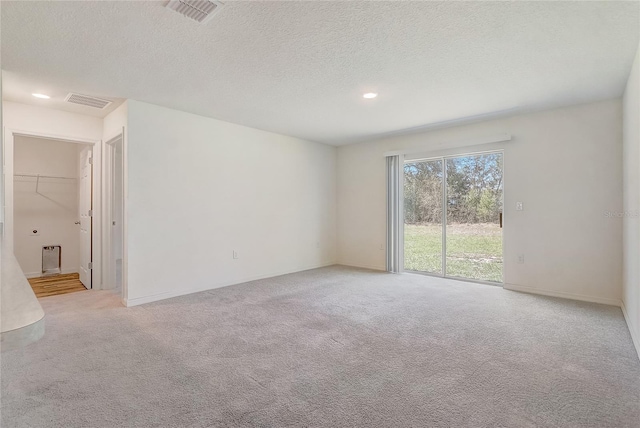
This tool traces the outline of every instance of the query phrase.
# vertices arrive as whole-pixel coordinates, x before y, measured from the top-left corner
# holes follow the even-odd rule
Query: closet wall
[[[42,269],[42,246],[61,245],[61,273],[77,272],[79,265],[79,226],[74,224],[78,219],[78,180],[41,178],[36,193],[36,177],[14,177],[14,245],[15,255],[26,277],[40,276]],[[78,177],[79,151],[82,145],[69,143],[25,137],[16,137],[14,143],[14,174],[22,174],[33,175],[37,174],[60,177]],[[34,235],[33,230],[39,231]]]

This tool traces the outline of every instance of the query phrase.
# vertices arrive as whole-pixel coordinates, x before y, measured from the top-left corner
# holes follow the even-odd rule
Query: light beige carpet
[[[123,308],[111,293],[90,291],[41,299],[46,314],[46,337],[26,348],[1,354],[2,427],[247,427],[321,426],[332,427],[638,427],[640,420],[640,364],[619,308],[515,293],[497,287],[412,275],[395,275],[342,267],[330,267],[228,287],[132,308]]]

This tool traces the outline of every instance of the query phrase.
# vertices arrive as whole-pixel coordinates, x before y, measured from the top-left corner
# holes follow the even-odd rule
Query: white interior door
[[[108,193],[107,202],[109,205],[109,216],[110,232],[109,241],[109,264],[108,281],[109,287],[117,289],[122,294],[122,276],[124,247],[123,226],[124,214],[123,209],[124,205],[123,196],[124,192],[123,181],[123,142],[122,135],[106,144],[107,152],[107,162],[109,166],[108,173]]]
[[[92,289],[92,147],[85,147],[81,150],[79,170],[80,171],[79,192],[79,206],[80,228],[80,268],[79,272],[80,280],[87,289]]]

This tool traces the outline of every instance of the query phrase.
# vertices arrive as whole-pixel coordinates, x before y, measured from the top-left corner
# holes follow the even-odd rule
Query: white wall
[[[336,187],[336,148],[130,100],[128,104],[128,134],[125,154],[128,166],[128,295],[127,304],[131,305],[269,276],[335,263]],[[240,257],[235,260],[231,257],[235,249]]]
[[[79,145],[70,143],[26,137],[14,137],[14,169],[16,173],[44,175],[75,178],[75,180],[41,179],[36,194],[36,178],[14,178],[14,253],[24,273],[29,277],[40,276],[42,272],[42,246],[61,245],[61,273],[78,272],[79,262],[79,226],[74,224],[78,219],[78,189]],[[33,229],[39,230],[37,236],[32,233]]]
[[[103,129],[102,138],[105,143],[121,133],[123,128],[127,126],[128,110],[128,101],[126,101],[112,112],[107,115],[103,120]]]
[[[4,186],[5,174],[4,172],[5,168],[5,161],[4,157],[5,149],[5,142],[4,133],[1,131],[4,129],[3,114],[3,103],[0,99],[0,170],[0,236],[4,235],[5,217],[4,219],[5,205],[5,184]],[[2,94],[2,85],[1,58],[0,61],[0,94]]]
[[[77,139],[101,140],[102,136],[102,126],[103,119],[95,117],[35,106],[6,101],[2,101],[3,105],[3,124],[6,128],[39,133],[43,133],[65,137],[74,137]]]
[[[638,216],[640,212],[640,46],[630,74],[623,99],[623,138],[624,172],[624,270],[623,308],[637,351],[640,356],[640,220]]]
[[[385,242],[385,151],[424,148],[448,142],[454,143],[509,132],[514,136],[511,142],[431,152],[435,155],[460,153],[503,148],[505,153],[504,218],[505,286],[514,289],[614,304],[619,304],[621,298],[622,270],[622,218],[604,216],[607,211],[617,213],[622,210],[622,167],[621,104],[619,99],[530,114],[411,135],[398,136],[339,148],[338,153],[338,261],[343,264],[381,269],[385,269],[385,252],[381,249]],[[524,211],[515,211],[516,201],[524,202]],[[525,264],[517,264],[517,254],[525,254]]]
[[[96,142],[93,153],[93,180],[94,186],[93,199],[94,217],[93,240],[94,246],[93,251],[94,261],[101,259],[101,197],[101,174],[102,150],[100,142],[103,131],[103,120],[99,118],[57,110],[11,102],[2,101],[3,109],[4,141],[5,207],[4,213],[6,226],[5,237],[8,246],[14,247],[13,232],[14,223],[13,212],[13,177],[14,171],[13,160],[14,138],[13,133],[17,131],[31,135],[40,136],[58,137],[72,140]],[[98,263],[93,272],[93,287],[98,289],[101,285],[101,264]]]

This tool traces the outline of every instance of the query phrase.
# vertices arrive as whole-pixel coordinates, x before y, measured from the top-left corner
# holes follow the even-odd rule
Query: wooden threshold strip
[[[80,282],[78,273],[73,273],[69,274],[63,274],[32,278],[28,279],[29,282],[37,298],[52,296],[82,291],[86,290],[85,286]]]

